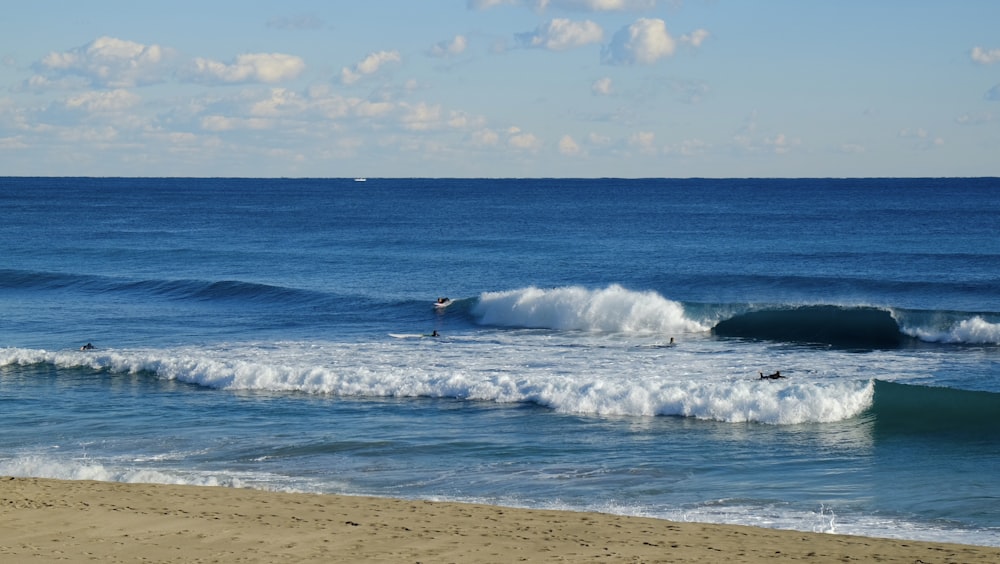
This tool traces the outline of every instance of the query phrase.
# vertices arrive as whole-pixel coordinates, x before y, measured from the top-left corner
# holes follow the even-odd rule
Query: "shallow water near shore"
[[[349,180],[173,179],[2,179],[0,199],[6,211],[0,242],[8,252],[0,267],[0,429],[0,473],[20,476],[224,485],[585,510],[688,520],[1000,546],[1000,239],[1000,186],[994,179],[734,180],[370,180],[360,189]],[[448,308],[432,307],[439,296],[453,298]],[[760,380],[778,369],[786,378]]]

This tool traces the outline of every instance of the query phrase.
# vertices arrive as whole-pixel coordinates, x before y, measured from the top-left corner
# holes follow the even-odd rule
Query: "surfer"
[[[429,336],[434,337],[439,337],[439,335],[437,331],[435,330],[433,330],[431,335]]]
[[[769,375],[765,375],[759,371],[760,379],[770,379],[772,380],[777,379],[782,379],[786,376],[781,375],[780,371],[775,371],[774,373]]]
[[[83,351],[87,350],[91,350],[95,348],[89,341],[88,343],[80,347],[80,350]]]
[[[450,298],[446,297],[440,297],[436,300],[438,304],[445,304],[451,301]]]

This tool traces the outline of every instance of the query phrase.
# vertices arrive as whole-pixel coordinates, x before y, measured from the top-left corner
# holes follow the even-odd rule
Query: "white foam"
[[[682,304],[664,298],[654,291],[640,292],[628,290],[618,285],[612,285],[603,289],[593,290],[577,286],[543,289],[530,287],[507,291],[482,293],[473,310],[482,324],[495,326],[611,332],[668,334],[708,331],[709,327],[704,326],[686,317]]]
[[[705,354],[713,344],[690,342],[683,348],[644,348],[599,336],[583,342],[568,337],[502,334],[506,342],[494,342],[497,335],[464,339],[407,341],[393,340],[365,343],[295,343],[181,348],[169,350],[133,350],[89,352],[6,351],[5,356],[19,361],[48,362],[65,367],[84,367],[116,374],[149,373],[158,377],[219,389],[297,392],[342,396],[455,398],[503,403],[530,402],[561,412],[613,416],[680,416],[729,422],[755,422],[778,424],[837,421],[857,416],[872,404],[873,386],[869,378],[842,378],[858,368],[834,368],[834,375],[805,375],[778,381],[758,381],[755,369],[771,359],[755,358],[755,354],[769,355],[766,350],[740,352],[738,359],[751,365],[732,366],[735,357],[722,353]]]
[[[1000,345],[1000,323],[990,323],[978,315],[961,321],[946,329],[932,329],[924,327],[910,327],[904,326],[902,329],[904,333],[928,342],[979,344],[995,344]]]
[[[749,525],[754,527],[834,534],[859,535],[884,538],[960,543],[987,546],[1000,546],[1000,534],[991,530],[959,529],[946,527],[936,528],[931,524],[920,523],[898,519],[861,515],[838,515],[833,508],[820,505],[815,511],[794,510],[782,505],[749,505],[738,503],[721,502],[717,503],[706,503],[693,507],[655,512],[643,516],[688,522]]]
[[[144,468],[113,467],[95,461],[85,460],[64,460],[34,455],[30,455],[6,460],[0,461],[0,474],[21,477],[36,477],[69,480],[87,480],[130,483],[150,483],[184,485],[221,486],[244,487],[237,478],[221,478],[211,475],[186,475]]]
[[[429,496],[430,501],[453,501],[532,509],[598,512],[608,514],[669,520],[674,522],[742,525],[763,528],[833,534],[856,535],[883,538],[959,543],[982,546],[1000,546],[1000,535],[994,530],[959,529],[946,527],[936,528],[932,525],[896,519],[861,515],[846,516],[837,514],[833,508],[821,505],[812,511],[790,508],[784,504],[765,504],[751,505],[729,500],[716,500],[683,507],[663,507],[629,504],[612,501],[600,501],[581,506],[556,499],[539,502],[527,502],[516,497],[492,498]]]

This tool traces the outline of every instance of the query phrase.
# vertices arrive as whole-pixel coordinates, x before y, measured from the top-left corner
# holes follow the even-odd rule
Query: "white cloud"
[[[630,25],[623,28],[616,33],[611,42],[602,50],[602,62],[614,65],[624,65],[637,63],[646,64],[651,64],[662,58],[670,56],[676,51],[676,41],[670,36],[662,19],[640,18]]]
[[[612,92],[612,79],[608,77],[604,77],[595,81],[591,86],[592,93],[596,95],[610,95]]]
[[[484,10],[499,6],[522,6],[531,8],[537,11],[543,11],[548,8],[571,10],[600,12],[605,11],[641,11],[653,9],[657,6],[659,0],[468,0],[467,4],[470,9]]]
[[[707,143],[698,139],[692,139],[688,140],[685,140],[678,144],[664,148],[664,153],[669,154],[675,154],[687,157],[700,155],[703,154],[710,149],[710,145]]]
[[[299,117],[310,120],[316,117],[327,120],[336,120],[354,117],[367,119],[380,117],[391,113],[397,108],[393,102],[385,101],[371,101],[355,97],[347,97],[336,94],[330,85],[312,86],[308,89],[302,106],[297,108]],[[289,106],[290,110],[294,106]]]
[[[603,40],[603,29],[597,24],[589,20],[578,22],[567,19],[557,18],[539,26],[534,32],[517,34],[516,38],[521,45],[534,48],[542,48],[555,51],[559,51],[582,46],[593,43],[598,43]]]
[[[576,156],[582,153],[581,147],[579,145],[570,135],[564,135],[560,140],[558,144],[558,149],[561,154],[569,156]]]
[[[575,9],[589,11],[641,11],[655,8],[657,4],[657,0],[538,0],[539,4],[566,9]]]
[[[986,113],[972,114],[964,114],[955,119],[956,123],[963,125],[982,125],[994,121],[996,118],[992,112],[984,112]]]
[[[88,144],[100,146],[105,146],[117,139],[119,135],[118,131],[114,127],[108,126],[94,127],[66,128],[58,130],[57,137],[61,141],[78,144]]]
[[[696,47],[700,47],[701,45],[710,35],[708,31],[703,29],[698,29],[688,34],[683,34],[680,38],[680,42]]]
[[[231,119],[223,116],[215,115],[203,117],[200,122],[202,128],[209,131],[226,131],[232,129],[232,123]]]
[[[396,106],[390,102],[374,102],[366,100],[356,99],[349,99],[349,106],[352,110],[355,116],[366,118],[374,118],[383,116],[392,112]]]
[[[521,4],[523,0],[468,0],[467,5],[469,9],[484,10],[503,5],[511,5],[515,6]]]
[[[595,132],[588,133],[587,139],[590,144],[597,145],[609,145],[612,141],[610,137],[603,135],[601,135]]]
[[[21,149],[26,149],[32,146],[26,143],[25,143],[22,136],[16,136],[12,137],[5,137],[7,138],[0,137],[0,149],[8,150]]]
[[[507,145],[515,149],[522,150],[535,150],[541,147],[541,143],[540,141],[534,134],[522,132],[517,128],[515,127],[508,130],[508,134]]]
[[[481,127],[486,123],[486,119],[482,116],[474,116],[462,111],[454,111],[453,109],[450,113],[447,123],[449,127],[456,129],[466,129],[474,127]]]
[[[800,140],[796,139],[789,139],[784,133],[780,133],[773,137],[767,137],[763,140],[763,144],[773,152],[776,154],[785,154],[791,151],[793,147],[797,146],[801,144]]]
[[[388,101],[374,101],[341,95],[330,85],[312,86],[304,92],[281,88],[272,88],[266,91],[249,89],[225,98],[216,97],[199,102],[184,119],[207,131],[266,130],[300,133],[307,132],[322,136],[332,131],[343,131],[364,122],[377,122],[382,129],[401,128],[413,130],[443,129],[444,120],[433,116],[433,112],[442,113],[439,109],[423,104],[403,105]]]
[[[987,50],[977,46],[972,49],[970,56],[973,61],[985,65],[1000,62],[1000,49],[991,49]]]
[[[643,153],[648,154],[652,154],[656,152],[655,143],[655,133],[646,131],[640,131],[630,135],[628,139],[628,143],[630,146],[638,148]]]
[[[114,88],[131,87],[163,81],[162,70],[163,63],[170,51],[157,45],[146,45],[112,37],[102,36],[88,44],[69,51],[59,52],[51,52],[35,65],[40,71],[60,75],[73,75],[83,77],[91,84]]]
[[[270,97],[253,103],[250,109],[250,114],[254,116],[263,117],[271,117],[279,115],[290,110],[299,110],[305,107],[306,103],[298,94],[293,91],[282,88],[275,88],[270,90]]]
[[[195,58],[191,74],[194,80],[202,82],[217,83],[239,83],[252,82],[273,83],[296,78],[305,68],[305,63],[300,57],[277,53],[252,53],[239,55],[233,63],[227,64],[203,58]]]
[[[82,47],[62,52],[51,52],[34,66],[43,74],[34,76],[23,84],[22,89],[31,90],[80,87],[80,83],[73,83],[72,76],[83,80],[83,86],[94,85],[109,88],[126,88],[163,82],[172,72],[167,63],[174,56],[174,50],[156,45],[146,45],[113,37],[103,36]],[[277,53],[251,53],[239,55],[231,64],[204,58],[194,58],[179,76],[180,79],[206,83],[274,83],[299,77],[306,65],[300,57]]]
[[[81,109],[90,112],[112,112],[124,110],[136,105],[140,101],[140,96],[123,89],[118,89],[110,91],[92,91],[83,93],[66,100],[65,106],[70,109]]]
[[[429,105],[425,103],[420,103],[415,105],[402,105],[406,112],[401,119],[402,126],[406,129],[414,131],[421,131],[433,129],[441,126],[441,105]]]
[[[384,65],[395,62],[401,62],[401,56],[398,51],[380,51],[371,53],[361,61],[357,63],[352,67],[343,67],[341,74],[341,79],[344,84],[352,84],[356,82],[366,75],[370,75],[375,73]]]
[[[898,137],[902,139],[907,139],[915,141],[913,146],[918,149],[925,150],[946,144],[944,140],[941,136],[933,136],[930,132],[923,128],[904,128],[898,132]]]
[[[467,39],[462,35],[456,35],[452,40],[439,42],[430,48],[429,54],[436,57],[442,57],[460,55],[467,49]]]
[[[52,90],[78,90],[87,88],[91,85],[91,81],[79,76],[67,76],[51,79],[45,76],[36,74],[32,76],[13,89],[18,92],[29,91],[38,92]]]
[[[271,129],[274,125],[273,120],[262,118],[246,118],[232,117],[217,115],[210,115],[201,118],[201,127],[206,130],[217,132],[233,130],[262,130]]]
[[[494,130],[486,128],[476,131],[471,134],[471,141],[474,146],[481,147],[488,147],[497,145],[499,142],[499,134]]]
[[[920,128],[912,129],[908,128],[904,128],[898,132],[898,137],[903,138],[910,138],[923,139],[927,138],[929,134],[926,129]]]
[[[788,137],[785,133],[778,133],[774,135],[766,135],[758,132],[764,129],[758,125],[758,114],[755,109],[746,119],[732,139],[733,146],[739,150],[754,154],[769,153],[781,155],[789,152],[802,144],[801,139]]]

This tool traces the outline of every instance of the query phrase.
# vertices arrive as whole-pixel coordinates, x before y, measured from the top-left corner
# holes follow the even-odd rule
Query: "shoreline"
[[[991,547],[757,528],[748,526],[672,522],[660,519],[553,510],[518,509],[486,505],[323,494],[287,493],[209,486],[148,484],[0,477],[0,557],[19,562],[418,562],[672,562],[677,563],[756,562],[794,562],[827,563],[877,560],[884,563],[1000,563],[1000,547]]]

